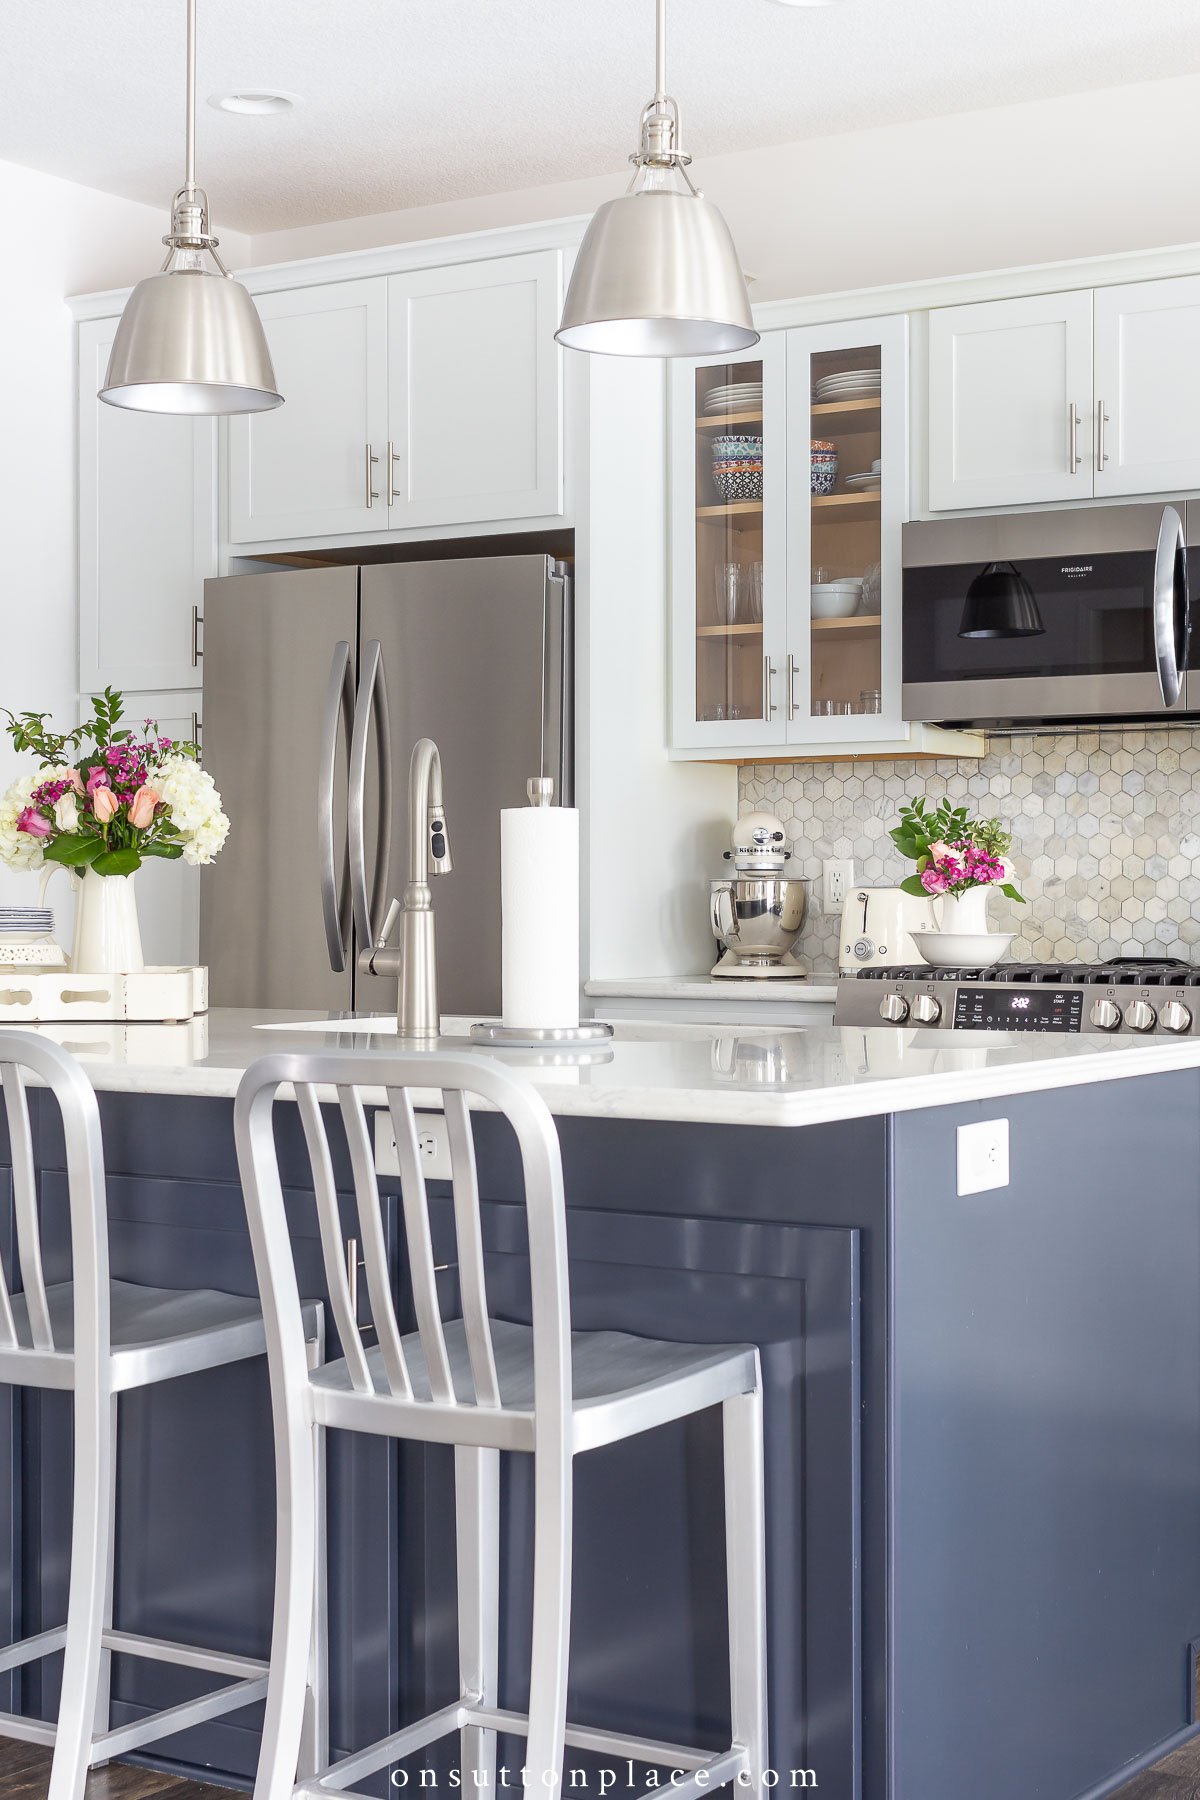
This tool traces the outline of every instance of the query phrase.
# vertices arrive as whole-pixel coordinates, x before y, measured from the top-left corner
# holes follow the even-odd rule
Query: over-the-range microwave
[[[1194,589],[1200,578],[1200,501],[1181,501],[916,522],[903,527],[903,717],[912,721],[1008,728],[1029,724],[1129,720],[1161,722],[1200,715],[1200,633],[1189,630],[1189,561]],[[992,563],[1011,565],[1033,592],[1037,630],[1033,635],[963,637],[964,605],[970,584]]]

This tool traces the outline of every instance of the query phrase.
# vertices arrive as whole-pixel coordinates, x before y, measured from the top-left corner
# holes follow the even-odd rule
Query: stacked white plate
[[[761,409],[763,394],[763,385],[761,381],[729,384],[709,390],[705,397],[704,410],[708,413]]]
[[[881,484],[881,475],[879,471],[871,471],[855,475],[847,476],[844,484],[848,490],[855,492],[876,492],[880,490]]]
[[[864,369],[840,372],[821,377],[815,382],[813,391],[815,402],[826,403],[853,399],[872,398],[878,396],[881,390],[881,372],[877,369]]]

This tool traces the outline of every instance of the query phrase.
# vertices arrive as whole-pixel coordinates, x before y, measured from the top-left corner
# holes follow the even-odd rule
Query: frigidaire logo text
[[[1093,573],[1094,565],[1080,565],[1065,565],[1061,567],[1060,572],[1064,577],[1080,577]]]

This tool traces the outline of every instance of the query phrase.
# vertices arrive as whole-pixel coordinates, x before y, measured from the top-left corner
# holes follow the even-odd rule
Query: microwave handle
[[[1176,508],[1168,505],[1163,512],[1156,549],[1153,592],[1153,628],[1157,671],[1164,702],[1169,708],[1177,704],[1182,690],[1182,671],[1180,667],[1180,646],[1184,640],[1188,609],[1187,558],[1182,520]]]

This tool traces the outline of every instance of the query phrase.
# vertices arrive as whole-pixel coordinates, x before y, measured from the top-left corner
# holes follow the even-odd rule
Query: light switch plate
[[[957,1131],[957,1192],[960,1197],[1008,1187],[1010,1178],[1009,1147],[1009,1119],[1003,1118],[983,1121],[959,1127]]]

